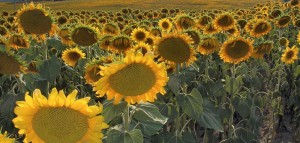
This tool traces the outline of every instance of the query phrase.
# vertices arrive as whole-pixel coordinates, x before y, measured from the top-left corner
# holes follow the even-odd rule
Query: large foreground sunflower
[[[298,59],[298,53],[299,51],[297,47],[295,46],[291,47],[293,48],[289,48],[287,47],[284,51],[284,52],[281,58],[281,61],[285,63],[286,64],[290,64],[294,63],[294,61]]]
[[[154,56],[147,53],[144,57],[141,53],[133,54],[135,53],[128,53],[125,58],[123,62],[113,63],[106,67],[102,66],[100,73],[103,77],[95,83],[94,88],[97,94],[101,97],[106,94],[108,100],[114,99],[114,104],[118,104],[123,98],[130,104],[149,101],[152,102],[157,98],[157,93],[165,94],[164,86],[165,86],[168,79],[165,65],[162,63],[158,64],[153,61]]]
[[[245,39],[241,37],[236,37],[238,38],[233,38],[226,41],[222,46],[219,55],[220,53],[221,60],[222,58],[224,62],[228,62],[230,63],[237,64],[243,61],[248,59],[252,54],[254,48],[252,44],[253,42],[248,39]]]
[[[78,48],[71,48],[73,49],[68,49],[64,51],[63,50],[62,57],[63,61],[68,65],[74,67],[79,60],[79,59],[84,58],[85,58],[85,53],[84,53]]]
[[[106,128],[109,126],[103,122],[104,120],[103,116],[98,116],[102,111],[102,105],[98,106],[89,106],[88,103],[91,97],[87,97],[80,99],[76,99],[77,91],[75,90],[67,96],[66,96],[62,90],[58,91],[54,88],[49,95],[48,99],[44,96],[38,88],[33,92],[33,96],[31,97],[28,92],[25,95],[25,101],[18,101],[17,106],[14,111],[17,116],[13,121],[15,127],[19,129],[19,134],[25,134],[24,142],[41,143],[86,143],[84,142],[93,143],[100,143],[103,136],[101,130]]]

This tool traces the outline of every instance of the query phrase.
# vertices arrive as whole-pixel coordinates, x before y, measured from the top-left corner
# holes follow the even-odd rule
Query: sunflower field
[[[18,11],[14,12],[0,10],[0,143],[141,143],[259,143],[300,142],[300,67],[298,58],[300,45],[300,0],[292,0],[284,3],[280,1],[270,1],[245,9],[213,9],[189,10],[177,8],[165,8],[153,10],[123,8],[118,11],[85,10],[77,11],[52,10],[42,4],[26,3]]]

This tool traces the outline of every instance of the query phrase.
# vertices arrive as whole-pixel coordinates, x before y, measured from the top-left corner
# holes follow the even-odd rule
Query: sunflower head
[[[32,1],[30,4],[24,4],[23,6],[18,12],[16,16],[17,17],[16,20],[19,26],[20,30],[26,31],[28,33],[33,34],[40,35],[44,34],[49,33],[53,30],[53,21],[49,14],[41,4],[39,4],[35,5]]]
[[[128,53],[125,58],[125,59],[120,62],[113,63],[107,66],[101,68],[100,73],[102,77],[95,83],[94,88],[97,94],[101,97],[106,95],[108,100],[114,99],[114,103],[117,104],[124,98],[127,103],[132,104],[149,101],[152,102],[157,98],[157,93],[165,94],[164,86],[168,80],[166,69],[164,63],[157,64],[157,63],[153,61],[154,56],[150,54],[143,55],[140,53],[135,54],[133,53]]]
[[[142,28],[138,27],[139,28],[135,28],[132,32],[131,35],[131,39],[137,42],[144,42],[149,35],[149,32]]]
[[[150,32],[150,36],[151,35],[158,37],[161,37],[162,33],[161,29],[157,27],[153,27]]]
[[[60,25],[63,25],[67,23],[68,23],[68,18],[66,16],[62,15],[63,16],[59,16],[57,19],[57,23]]]
[[[34,90],[31,97],[28,92],[25,95],[25,101],[18,101],[14,111],[17,116],[13,121],[15,127],[19,129],[19,134],[25,134],[24,142],[31,142],[35,143],[48,142],[56,143],[87,142],[100,142],[104,134],[101,133],[102,129],[108,128],[108,126],[104,121],[103,116],[99,115],[102,111],[103,108],[101,104],[97,105],[89,106],[88,103],[91,97],[87,97],[80,99],[76,99],[77,93],[79,93],[75,90],[67,96],[66,96],[62,90],[58,91],[54,88],[51,92],[47,98],[43,95],[39,89]]]
[[[158,21],[160,22],[158,23],[159,27],[163,30],[162,31],[170,32],[173,26],[171,21],[167,18],[164,18]]]
[[[0,51],[0,62],[1,60],[0,67],[0,74],[4,74],[13,75],[20,74],[18,73],[24,72],[25,68],[24,67],[24,63],[15,55],[14,55],[11,53],[4,52]]]
[[[212,20],[211,17],[208,16],[208,15],[204,15],[200,17],[197,22],[199,28],[203,28],[207,26],[206,25],[210,24]]]
[[[171,33],[163,35],[163,37],[159,39],[155,42],[156,50],[157,54],[160,55],[161,59],[162,59],[174,64],[180,64],[187,63],[187,65],[191,64],[194,60],[196,60],[195,54],[195,50],[191,47],[192,41],[192,40],[189,36],[185,34],[175,33]]]
[[[62,28],[58,31],[58,35],[61,39],[62,43],[68,45],[69,46],[73,44],[73,42],[70,35],[71,33],[69,28],[68,27],[64,27]]]
[[[185,33],[189,36],[190,36],[193,42],[193,45],[198,45],[200,42],[201,37],[200,39],[200,33],[196,30],[185,30],[184,33]]]
[[[177,29],[182,30],[186,29],[193,28],[196,24],[195,20],[191,17],[185,14],[180,14],[176,16],[175,19],[175,24],[177,28]]]
[[[122,53],[120,52],[125,52],[131,49],[132,47],[132,43],[131,39],[127,36],[123,35],[118,35],[120,36],[117,36],[113,38],[112,37],[111,43],[109,47],[109,49],[115,52]]]
[[[145,43],[151,46],[154,46],[154,44],[156,37],[152,35],[149,35],[146,39]]]
[[[9,38],[9,45],[15,49],[24,48],[29,48],[29,42],[24,36],[17,34],[12,34]]]
[[[299,5],[299,0],[291,0],[290,3],[291,6],[295,6]]]
[[[103,33],[113,35],[118,35],[120,32],[120,30],[118,26],[114,23],[106,23],[102,29]]]
[[[136,44],[133,48],[135,51],[139,51],[140,52],[144,55],[150,51],[151,51],[151,49],[150,45],[147,44],[143,42],[140,42]]]
[[[248,39],[245,39],[241,37],[236,37],[238,38],[232,38],[224,42],[219,53],[221,58],[225,62],[236,64],[237,64],[248,59],[252,54],[254,48],[252,44],[253,42]]]
[[[260,37],[269,33],[270,32],[272,28],[270,23],[268,21],[261,19],[259,21],[258,19],[254,25],[253,24],[253,28],[250,32],[250,35],[253,37]]]
[[[235,26],[225,31],[228,35],[226,36],[232,37],[233,36],[234,37],[238,37],[240,34],[240,32],[238,28],[236,27],[238,26]]]
[[[0,25],[0,36],[6,37],[9,33],[8,29],[2,25]]]
[[[71,33],[71,37],[74,43],[75,43],[80,46],[91,46],[98,42],[99,36],[99,30],[97,28],[87,25],[78,25],[73,29]]]
[[[203,55],[208,55],[220,49],[221,45],[221,44],[218,40],[217,38],[213,37],[204,37],[201,42],[197,48],[198,53],[199,52]]]
[[[281,61],[285,63],[286,64],[290,64],[294,63],[294,61],[298,59],[298,53],[299,51],[297,47],[295,46],[294,46],[291,48],[287,47],[284,51],[283,55],[282,53]]]
[[[279,43],[281,46],[285,46],[288,47],[289,45],[289,40],[287,38],[283,37],[279,39]]]
[[[276,23],[275,23],[277,27],[282,28],[287,27],[290,23],[292,20],[292,19],[289,15],[285,15],[280,17],[276,20]]]
[[[80,59],[85,58],[85,53],[84,53],[77,47],[75,48],[71,48],[63,51],[62,55],[62,59],[66,64],[70,66],[75,67],[76,64]]]
[[[102,49],[106,50],[110,47],[108,46],[111,46],[111,41],[113,38],[113,36],[109,35],[106,35],[102,36],[101,40],[100,38],[99,47]]]
[[[263,58],[265,54],[269,54],[273,48],[273,44],[274,46],[273,42],[269,41],[267,41],[257,46],[254,50],[251,56],[258,59],[261,58]]]
[[[300,28],[300,19],[295,19],[293,22],[294,26],[297,26],[295,27]]]
[[[213,25],[217,27],[217,29],[222,30],[227,30],[231,28],[235,25],[235,21],[232,14],[228,13],[224,13],[220,15],[215,18],[213,22],[215,24]]]
[[[204,27],[203,32],[205,34],[215,34],[219,32],[219,29],[216,28],[213,23],[209,23],[211,24],[206,25],[206,27]]]
[[[100,74],[100,66],[102,66],[104,61],[101,58],[100,60],[94,61],[91,62],[86,64],[85,70],[85,74],[84,77],[86,81],[86,83],[93,85],[94,83],[95,82],[99,80],[102,76]]]

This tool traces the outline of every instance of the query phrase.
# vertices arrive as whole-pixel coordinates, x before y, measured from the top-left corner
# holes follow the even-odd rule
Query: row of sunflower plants
[[[0,91],[0,125],[1,129],[0,142],[26,142],[39,143],[43,142],[66,143],[81,142],[132,143],[173,142],[180,143],[213,142],[234,143],[265,142],[274,141],[277,132],[292,132],[291,141],[299,141],[300,131],[299,125],[300,119],[299,107],[300,67],[298,63],[299,31],[299,2],[294,0],[288,3],[274,2],[260,3],[249,9],[215,10],[185,10],[164,8],[160,10],[136,10],[124,8],[117,12],[95,11],[52,11],[40,4],[28,3],[16,12],[3,11],[0,20]]]

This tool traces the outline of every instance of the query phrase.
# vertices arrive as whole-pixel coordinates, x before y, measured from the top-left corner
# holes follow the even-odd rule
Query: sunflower
[[[100,69],[99,65],[100,66],[102,62],[102,60],[98,60],[100,61],[95,61],[87,64],[85,68],[85,75],[84,77],[86,81],[86,83],[93,85],[94,83],[95,82],[99,80],[102,76],[100,76],[99,71],[100,73]]]
[[[10,139],[6,131],[2,134],[0,132],[0,142],[3,143],[15,143],[15,139],[11,138]]]
[[[199,28],[203,28],[207,26],[207,25],[211,23],[212,20],[210,16],[204,15],[200,17],[197,22]]]
[[[147,52],[151,51],[150,45],[147,44],[143,42],[140,42],[136,44],[133,48],[135,51],[140,51],[144,56]]]
[[[172,28],[172,23],[168,18],[164,18],[158,21],[160,22],[158,23],[159,27],[163,30],[161,31],[170,32]]]
[[[253,24],[253,28],[250,32],[250,35],[253,37],[260,37],[269,33],[270,32],[272,28],[270,23],[268,21],[261,19],[259,21],[258,19],[254,25]]]
[[[292,20],[292,18],[290,16],[286,15],[284,16],[279,17],[275,23],[277,27],[282,28],[287,27]]]
[[[146,38],[145,43],[151,46],[152,47],[153,46],[156,39],[156,37],[152,35],[150,35]]]
[[[9,32],[6,27],[5,27],[2,25],[0,25],[0,36],[1,36],[5,37],[9,35],[8,32],[9,34]]]
[[[153,27],[150,31],[150,35],[156,36],[157,37],[161,37],[162,33],[160,28],[156,27]],[[149,35],[148,34],[148,36],[149,36]]]
[[[102,66],[100,73],[103,77],[95,83],[94,87],[94,91],[101,97],[107,94],[107,99],[110,100],[114,97],[114,104],[117,104],[124,98],[127,103],[132,104],[143,102],[153,102],[157,97],[157,93],[166,94],[164,87],[168,80],[166,69],[164,63],[157,63],[153,61],[154,56],[150,54],[146,54],[144,57],[141,53],[133,54],[135,53],[128,53],[123,61],[114,63],[107,66]]]
[[[254,47],[253,47],[252,43],[254,43],[248,39],[245,39],[241,37],[236,37],[238,38],[232,38],[224,42],[219,53],[221,58],[225,62],[236,64],[248,59],[251,55],[253,52]]]
[[[294,61],[298,59],[298,53],[299,51],[297,47],[295,46],[291,47],[293,48],[289,48],[287,47],[284,51],[283,55],[282,53],[281,61],[285,63],[286,64],[290,64],[294,63]]]
[[[35,34],[33,35],[41,36],[42,39],[45,39],[45,34],[50,33],[48,34],[53,35],[55,32],[55,26],[53,25],[53,21],[49,14],[41,4],[39,4],[35,5],[32,1],[30,4],[24,4],[22,8],[19,10],[18,11],[16,17],[16,21],[19,27],[19,31],[25,31],[26,33]]]
[[[222,14],[216,17],[214,21],[213,20],[214,27],[215,25],[217,29],[222,30],[227,30],[231,28],[235,25],[235,21],[232,15],[233,14],[227,13],[223,13],[225,14]]]
[[[104,34],[117,35],[120,33],[120,29],[119,28],[116,24],[112,23],[106,23],[102,29],[102,30]]]
[[[131,39],[127,36],[123,35],[119,35],[119,36],[114,37],[111,41],[109,48],[111,50],[114,52],[119,52],[117,53],[125,52],[131,49],[132,47],[132,43]]]
[[[175,23],[176,27],[178,30],[182,30],[186,29],[193,28],[196,24],[195,20],[191,17],[185,14],[180,14],[176,16],[175,19]]]
[[[270,52],[273,48],[273,42],[268,41],[266,42],[265,42],[261,44],[257,47],[255,48],[251,56],[258,59],[260,58],[264,58],[262,57],[266,54],[269,54]]]
[[[63,16],[59,16],[57,19],[57,23],[60,25],[63,25],[67,23],[68,23],[68,18],[66,16],[62,15]]]
[[[2,52],[0,50],[0,73],[3,74],[8,74],[13,75],[17,74],[21,72],[24,72],[24,68],[25,69],[23,65],[24,65],[19,59],[19,58],[14,55],[10,53]]]
[[[69,29],[70,28],[65,27],[63,28],[62,28],[58,31],[58,35],[61,39],[62,43],[68,45],[69,46],[73,45],[73,42],[70,35],[71,33]]]
[[[238,26],[235,26],[231,28],[225,31],[225,33],[226,31],[228,35],[226,36],[228,36],[231,37],[229,36],[238,37],[240,34],[240,32],[238,28],[236,27]]]
[[[281,46],[285,46],[288,47],[289,45],[289,40],[287,38],[283,37],[279,39],[279,43]]]
[[[99,43],[99,47],[104,50],[106,50],[110,47],[108,46],[111,46],[111,41],[113,38],[113,36],[109,35],[104,35],[101,39]]]
[[[219,29],[216,28],[213,24],[214,23],[212,23],[208,24],[205,28],[204,26],[203,33],[206,34],[215,34],[219,32]]]
[[[69,49],[63,51],[62,56],[62,60],[68,65],[74,67],[79,60],[80,59],[85,58],[85,53],[83,53],[80,49],[76,47],[77,48],[73,48]]]
[[[216,51],[221,47],[221,43],[219,42],[217,38],[213,37],[207,37],[203,38],[201,42],[197,48],[197,51],[201,53],[203,55],[208,55],[214,52],[215,51]]]
[[[191,37],[193,41],[193,45],[198,45],[200,42],[200,33],[196,30],[187,30],[183,32],[187,34],[189,34],[187,35]]]
[[[74,43],[75,43],[80,46],[91,46],[95,44],[99,39],[99,30],[97,28],[87,25],[79,25],[73,29],[71,33],[71,37]]]
[[[19,134],[25,134],[24,142],[41,143],[45,142],[58,143],[75,143],[79,142],[100,143],[102,142],[103,135],[101,132],[102,129],[108,128],[108,125],[104,121],[103,116],[99,115],[102,111],[103,108],[102,105],[98,106],[89,106],[88,103],[91,97],[87,97],[80,99],[76,99],[77,91],[75,90],[67,96],[65,95],[63,91],[59,91],[55,88],[53,88],[47,99],[41,92],[39,89],[34,90],[31,98],[28,92],[25,95],[25,101],[18,101],[14,111],[17,116],[13,121],[15,127],[19,129]]]
[[[25,37],[17,34],[14,34],[9,37],[9,41],[8,44],[15,49],[24,48],[29,48],[29,42],[26,38],[25,40]]]
[[[149,35],[149,32],[142,28],[138,27],[139,28],[135,28],[132,32],[131,35],[131,39],[137,42],[144,42]]]
[[[159,39],[155,42],[156,50],[157,54],[161,56],[161,59],[163,59],[169,62],[169,63],[178,64],[182,64],[186,62],[188,66],[190,64],[195,60],[196,60],[195,53],[196,53],[194,49],[191,47],[192,41],[192,40],[188,35],[184,34],[174,33],[169,33],[171,34],[167,34],[163,35],[163,37]]]

